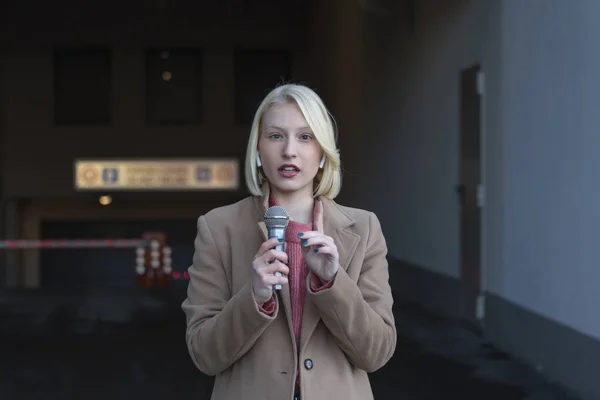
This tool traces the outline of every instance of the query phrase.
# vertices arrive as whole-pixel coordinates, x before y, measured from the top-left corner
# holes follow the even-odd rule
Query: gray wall
[[[357,2],[349,6],[346,0],[332,0],[328,1],[312,0],[311,5],[311,53],[314,58],[313,62],[321,72],[314,74],[320,80],[317,88],[336,120],[339,135],[338,143],[342,153],[342,166],[345,170],[343,178],[344,182],[352,176],[354,161],[362,130],[360,124],[361,116],[363,112],[363,89],[362,80],[365,62],[362,27],[363,21],[363,15]],[[352,199],[352,188],[344,183],[340,199]]]
[[[4,160],[4,156],[5,152],[3,148],[4,138],[4,125],[3,121],[4,113],[3,111],[5,106],[1,96],[0,97],[0,200],[0,224],[0,237],[6,237],[5,220],[5,204],[3,192],[3,182]],[[7,278],[6,263],[0,261],[0,287],[5,286]],[[3,74],[4,58],[3,54],[0,51],[0,76]],[[2,86],[0,86],[0,93],[2,93]],[[0,260],[4,261],[4,258],[0,256]],[[0,12],[2,11],[2,7],[0,5]]]
[[[590,175],[599,168],[598,159],[600,114],[596,110],[600,56],[594,51],[600,5],[596,0],[569,1],[555,0],[455,1],[421,0],[418,7],[413,31],[405,22],[410,21],[405,2],[378,1],[385,11],[362,12],[360,20],[352,24],[351,36],[363,33],[363,41],[351,42],[365,61],[359,74],[346,78],[345,102],[360,101],[366,112],[360,129],[342,131],[350,145],[342,148],[347,171],[340,201],[375,211],[381,218],[392,258],[403,262],[390,265],[396,291],[411,285],[425,288],[412,299],[441,310],[444,302],[457,304],[452,296],[459,296],[459,209],[453,189],[459,178],[459,70],[480,62],[485,74],[482,180],[486,188],[486,204],[482,212],[482,286],[487,294],[484,334],[500,347],[590,398],[600,398],[600,387],[593,372],[600,370],[600,321],[597,317],[599,269],[595,267],[597,252],[598,208],[600,193]],[[422,272],[407,272],[406,264]],[[342,113],[341,126],[346,125],[346,115]],[[444,289],[439,282],[455,288]],[[418,278],[432,282],[414,282]]]
[[[36,14],[24,3],[14,3],[0,19],[0,50],[6,53],[0,85],[2,121],[5,134],[2,145],[5,159],[4,186],[6,197],[64,196],[73,194],[72,171],[74,158],[82,157],[244,157],[249,126],[236,125],[234,118],[233,50],[235,46],[289,49],[295,53],[294,74],[305,81],[310,74],[305,35],[306,27],[302,12],[296,12],[297,18],[288,18],[289,12],[298,5],[293,2],[284,6],[275,2],[264,2],[266,9],[255,10],[253,14],[237,16],[244,10],[229,10],[227,2],[216,2],[212,5],[189,2],[193,8],[171,10],[158,7],[162,2],[144,2],[118,3],[118,12],[107,2],[96,3],[77,9],[66,3],[35,2]],[[107,45],[113,50],[111,108],[111,124],[107,126],[56,126],[53,122],[53,75],[52,52],[55,45]],[[179,126],[147,126],[144,114],[144,51],[146,46],[200,46],[204,51],[203,124]],[[167,17],[174,17],[177,23],[167,21]]]
[[[365,92],[363,103],[366,112],[359,137],[353,139],[353,154],[344,156],[354,161],[346,167],[353,172],[346,178],[345,189],[352,193],[352,201],[358,205],[374,210],[380,215],[388,240],[391,255],[436,272],[458,278],[458,205],[453,186],[458,182],[459,111],[458,104],[460,70],[483,60],[485,37],[480,33],[486,25],[487,9],[486,2],[429,1],[423,1],[417,12],[414,32],[405,24],[410,18],[399,2],[395,5],[390,1],[389,14],[366,13],[363,25],[365,36],[364,51],[367,62],[361,84]]]
[[[501,14],[502,28],[501,66],[503,76],[500,88],[501,101],[503,177],[503,196],[502,269],[493,272],[487,329],[496,342],[536,364],[539,369],[577,389],[588,398],[600,398],[600,384],[596,378],[600,367],[600,324],[597,309],[600,299],[597,288],[600,280],[600,271],[597,267],[598,246],[595,240],[598,236],[600,192],[592,177],[600,166],[596,152],[600,144],[598,132],[600,117],[597,108],[600,60],[595,39],[600,33],[597,20],[600,15],[600,3],[594,0],[568,1],[532,1],[504,0]]]
[[[597,266],[600,215],[597,211],[600,200],[600,191],[592,178],[600,166],[597,151],[600,147],[598,100],[600,56],[593,48],[600,30],[596,20],[600,13],[600,2],[592,0],[573,2],[540,0],[528,2],[509,0],[504,3],[503,42],[503,104],[505,167],[505,227],[504,238],[505,260],[503,296],[539,313],[565,323],[581,331],[600,338],[600,322],[597,311],[600,298],[597,288],[600,281],[600,270]]]

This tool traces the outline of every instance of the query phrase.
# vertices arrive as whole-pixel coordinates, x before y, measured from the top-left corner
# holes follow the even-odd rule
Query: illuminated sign
[[[230,159],[200,159],[196,160],[79,160],[75,162],[74,181],[76,190],[161,190],[237,190],[239,186],[238,161]]]

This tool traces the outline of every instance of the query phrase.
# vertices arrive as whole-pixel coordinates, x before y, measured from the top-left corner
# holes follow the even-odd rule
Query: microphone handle
[[[285,229],[280,229],[274,228],[268,232],[269,239],[276,237],[283,239],[285,238]],[[274,249],[278,251],[284,251],[284,243],[277,245]],[[281,290],[283,285],[277,284],[273,286],[274,291],[275,290]],[[277,271],[274,275],[279,277],[283,276],[281,272]]]
[[[284,250],[284,245],[282,244],[275,247],[275,250],[282,251]],[[280,290],[282,289],[282,285],[278,284],[274,285],[274,287],[275,290]],[[280,277],[282,276],[282,273],[278,271],[273,275]]]

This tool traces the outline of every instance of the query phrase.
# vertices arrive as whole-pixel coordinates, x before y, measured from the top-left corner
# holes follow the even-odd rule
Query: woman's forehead
[[[298,106],[292,103],[285,103],[281,104],[276,104],[269,108],[263,117],[263,127],[266,129],[295,130],[302,130],[310,129],[301,111]]]

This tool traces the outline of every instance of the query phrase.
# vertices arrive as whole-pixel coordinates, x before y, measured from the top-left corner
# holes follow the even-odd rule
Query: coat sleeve
[[[335,337],[338,344],[354,365],[368,372],[374,372],[386,364],[394,353],[397,339],[394,317],[392,311],[393,300],[389,280],[386,243],[381,228],[380,223],[375,214],[370,213],[369,222],[369,234],[362,268],[357,282],[351,279],[344,269],[340,268],[331,287],[315,292],[311,286],[312,273],[307,277],[308,291],[318,310],[324,323]]]
[[[207,375],[215,375],[227,369],[249,350],[271,322],[277,317],[278,303],[276,303],[274,312],[270,315],[260,311],[252,293],[252,286],[250,281],[236,293],[232,295],[228,276],[205,216],[201,216],[198,220],[197,235],[194,242],[195,248],[193,263],[188,269],[190,277],[186,298],[182,304],[182,308],[186,316],[186,340],[189,353],[196,367]]]

